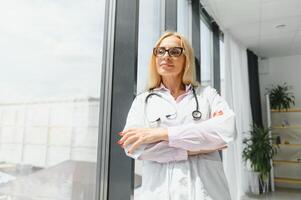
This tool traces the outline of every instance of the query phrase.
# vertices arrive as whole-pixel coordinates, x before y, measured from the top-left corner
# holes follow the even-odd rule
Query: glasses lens
[[[166,51],[164,47],[158,47],[154,49],[154,55],[157,56],[164,56],[164,55]]]
[[[175,48],[170,48],[169,51],[169,55],[173,57],[178,57],[182,54],[182,50],[184,49],[177,47],[173,47]]]
[[[167,50],[164,48],[166,47],[156,47],[158,48],[154,48],[153,52],[155,56],[159,57],[163,57],[165,55],[166,51],[167,51],[168,51],[168,55],[172,57],[177,57],[181,56],[182,52],[183,52],[183,48],[179,47],[174,47]]]

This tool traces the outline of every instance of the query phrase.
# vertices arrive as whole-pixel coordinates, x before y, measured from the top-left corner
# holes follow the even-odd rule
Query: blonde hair
[[[181,46],[184,50],[184,56],[186,57],[185,61],[185,65],[184,72],[182,76],[182,83],[186,85],[190,84],[193,86],[197,86],[198,82],[196,81],[195,68],[195,59],[194,52],[190,44],[186,38],[184,36],[177,32],[165,32],[158,40],[155,45],[155,47],[158,47],[162,41],[164,39],[168,37],[174,36],[180,39],[181,41]],[[149,68],[147,89],[149,90],[160,86],[162,79],[160,75],[158,74],[156,66],[156,58],[152,53],[148,68]]]

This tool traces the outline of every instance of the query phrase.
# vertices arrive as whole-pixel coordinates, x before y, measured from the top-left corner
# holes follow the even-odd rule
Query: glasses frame
[[[154,56],[159,57],[163,57],[166,53],[167,52],[170,57],[179,57],[183,54],[184,50],[184,48],[180,47],[174,47],[167,49],[164,47],[155,47],[154,49],[153,47],[153,52]],[[179,55],[177,56],[171,55],[170,52],[171,49],[180,49],[181,51]],[[156,51],[158,50],[156,49],[164,49],[164,54],[162,56],[158,55]]]

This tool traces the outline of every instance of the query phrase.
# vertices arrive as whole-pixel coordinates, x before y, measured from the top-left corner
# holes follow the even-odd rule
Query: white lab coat
[[[199,86],[196,90],[200,109],[202,116],[201,120],[197,121],[193,120],[191,113],[196,109],[196,103],[191,88],[179,103],[175,101],[169,91],[160,89],[153,91],[161,94],[164,99],[153,96],[148,100],[147,107],[145,104],[145,99],[149,92],[144,92],[136,97],[129,112],[126,124],[124,129],[133,128],[160,127],[167,127],[169,132],[169,141],[161,142],[157,144],[143,145],[131,155],[126,154],[135,159],[143,159],[141,195],[143,200],[229,200],[230,196],[219,153],[217,151],[212,153],[194,156],[187,156],[187,151],[207,150],[223,146],[235,138],[234,123],[234,114],[225,101],[217,94],[216,90],[209,86],[205,87]],[[178,116],[174,119],[168,119],[164,116],[174,113]],[[223,114],[217,117],[212,117],[213,113],[221,110]],[[148,123],[159,117],[161,119],[159,123]],[[124,150],[127,153],[128,146]]]

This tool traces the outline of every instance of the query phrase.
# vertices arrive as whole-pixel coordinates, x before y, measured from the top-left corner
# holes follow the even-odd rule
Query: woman
[[[143,200],[228,200],[230,196],[218,150],[226,147],[227,143],[234,139],[234,114],[225,101],[217,94],[216,90],[210,87],[199,86],[195,79],[194,53],[191,46],[183,36],[178,33],[168,32],[161,36],[154,48],[149,67],[149,80],[148,91],[141,94],[136,97],[129,112],[124,130],[120,134],[121,138],[118,142],[125,150],[127,155],[135,159],[143,160],[142,185]]]

